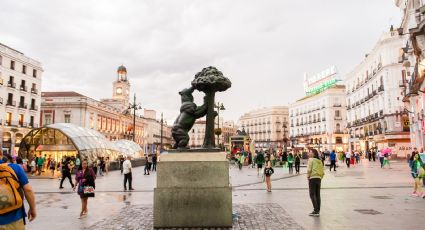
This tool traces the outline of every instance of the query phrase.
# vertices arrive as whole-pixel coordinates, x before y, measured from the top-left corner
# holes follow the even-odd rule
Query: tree
[[[215,97],[215,93],[224,91],[231,87],[231,81],[227,78],[216,68],[212,66],[205,68],[200,72],[195,75],[195,78],[192,82],[192,86],[196,89],[205,93],[206,97],[207,110],[206,121],[206,126],[205,137],[203,145],[203,148],[214,148],[215,146],[214,124],[215,116],[218,114],[214,111]]]

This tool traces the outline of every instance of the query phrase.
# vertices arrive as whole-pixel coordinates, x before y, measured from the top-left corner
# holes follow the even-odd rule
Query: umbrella
[[[383,154],[391,154],[392,153],[392,149],[387,147],[388,148],[384,148],[382,151]]]

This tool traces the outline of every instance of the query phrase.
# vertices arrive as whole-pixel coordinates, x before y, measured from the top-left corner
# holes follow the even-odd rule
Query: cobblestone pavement
[[[260,204],[237,204],[233,206],[234,217],[233,226],[234,230],[254,229],[269,230],[279,230],[283,229],[294,230],[304,229],[294,221],[282,207],[277,204],[271,203],[262,203]],[[113,230],[140,230],[153,229],[153,210],[151,205],[129,205],[121,210],[118,215],[113,216],[115,217],[105,219],[97,223],[86,229]],[[217,230],[225,228],[209,228]],[[206,229],[204,228],[190,228],[193,229]],[[182,229],[189,229],[187,228],[179,228]]]

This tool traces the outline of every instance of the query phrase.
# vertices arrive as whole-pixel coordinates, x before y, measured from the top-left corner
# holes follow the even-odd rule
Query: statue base
[[[157,176],[157,186],[154,190],[154,228],[167,228],[222,227],[232,227],[232,189],[229,182],[229,165],[225,152],[211,152],[209,153],[199,152],[177,152],[162,155],[158,163]]]

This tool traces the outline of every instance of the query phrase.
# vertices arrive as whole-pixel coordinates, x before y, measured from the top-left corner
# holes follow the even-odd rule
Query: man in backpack
[[[20,166],[16,164],[2,162],[3,154],[0,150],[0,188],[2,199],[7,199],[6,201],[7,203],[9,197],[16,197],[13,205],[6,208],[3,208],[4,206],[0,209],[0,229],[25,229],[25,218],[27,215],[25,212],[23,202],[23,197],[24,195],[29,205],[28,218],[30,222],[36,218],[36,207],[35,196],[33,192],[32,188],[28,181],[26,174]],[[19,205],[15,209],[14,204],[15,204]]]

